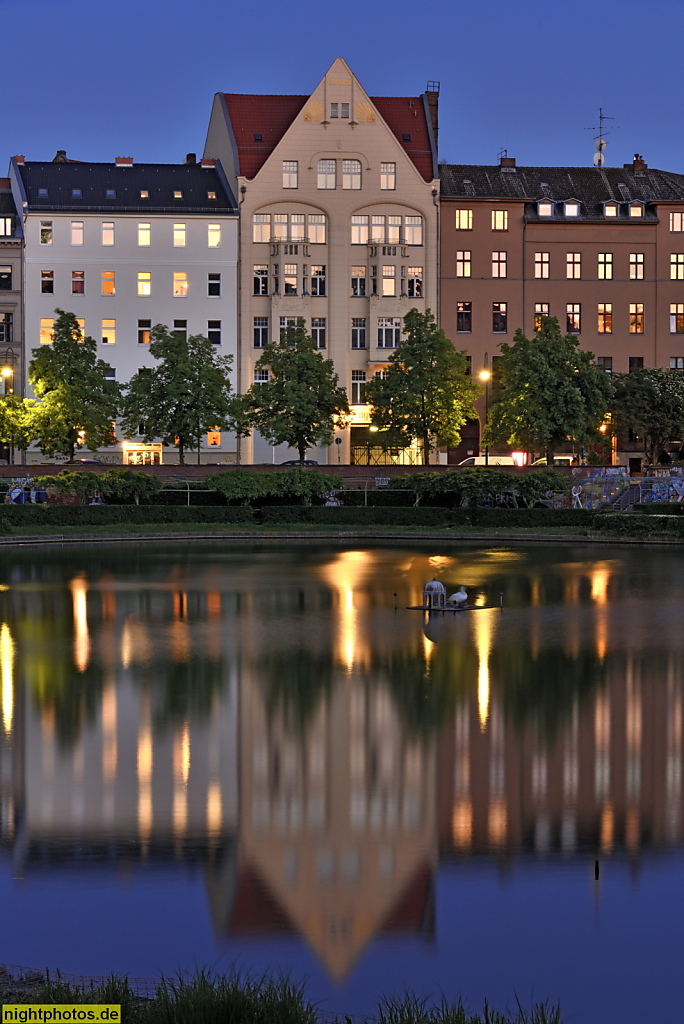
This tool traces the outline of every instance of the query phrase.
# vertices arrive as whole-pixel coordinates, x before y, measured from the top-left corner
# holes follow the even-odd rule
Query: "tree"
[[[35,411],[38,405],[37,401],[30,399],[23,399],[13,393],[3,397],[0,403],[0,442],[3,442],[20,451],[25,451],[35,438]]]
[[[267,345],[257,363],[257,368],[268,368],[269,380],[251,386],[244,399],[244,408],[251,426],[257,429],[273,445],[286,444],[298,450],[300,465],[304,462],[307,449],[317,445],[328,445],[332,443],[335,425],[345,426],[349,408],[346,392],[339,384],[332,360],[323,358],[312,338],[306,334],[303,319],[299,319],[297,326],[289,326],[279,342]]]
[[[457,445],[460,441],[460,429],[468,418],[476,417],[474,401],[481,392],[481,387],[468,376],[465,354],[457,351],[442,330],[438,328],[430,309],[423,314],[414,308],[404,317],[405,335],[389,359],[389,367],[384,377],[376,377],[366,385],[365,394],[372,407],[372,423],[384,430],[384,447],[407,447],[416,437],[422,444],[424,465],[428,465],[430,451],[441,445]]]
[[[658,453],[671,437],[681,438],[684,433],[684,375],[676,370],[649,368],[640,368],[630,373],[613,375],[614,395],[611,406],[615,426],[619,431],[630,429],[643,439],[645,461],[650,465],[657,461]]]
[[[202,436],[212,429],[244,431],[239,422],[238,410],[229,380],[232,357],[217,357],[213,344],[204,336],[196,335],[187,338],[180,332],[173,332],[159,323],[152,329],[149,351],[158,362],[154,367],[139,370],[129,383],[123,405],[122,427],[127,436],[136,435],[141,424],[146,443],[159,438],[167,445],[178,444],[180,464],[184,464],[186,449],[196,449],[199,465]]]
[[[608,410],[612,389],[608,375],[593,363],[594,353],[579,350],[579,340],[573,335],[561,335],[557,318],[543,317],[539,332],[530,340],[518,329],[512,345],[502,344],[499,365],[500,378],[494,394],[494,401],[484,439],[486,444],[507,443],[529,451],[544,451],[549,467],[553,464],[553,453],[570,438],[585,445],[595,439]]]
[[[121,392],[119,384],[106,378],[111,367],[97,356],[97,344],[93,338],[83,335],[74,314],[57,309],[52,343],[33,350],[33,357],[29,365],[29,381],[39,401],[31,417],[33,432],[42,453],[48,456],[63,455],[72,463],[76,446],[85,443],[91,451],[117,443],[113,423],[119,410]]]
[[[140,471],[131,470],[123,467],[118,467],[106,471],[98,475],[99,490],[107,499],[114,499],[125,504],[139,504],[141,498],[148,499],[155,493],[161,489],[161,481],[156,477]]]

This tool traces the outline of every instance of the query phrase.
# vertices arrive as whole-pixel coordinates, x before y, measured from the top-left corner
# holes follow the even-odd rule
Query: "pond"
[[[409,989],[426,996],[463,997],[471,1010],[560,1000],[566,1021],[631,1024],[679,1018],[683,993],[679,952],[684,904],[682,757],[684,554],[673,549],[432,544],[341,547],[316,543],[242,546],[221,542],[166,547],[140,544],[2,550],[0,596],[0,962],[98,977],[113,972],[151,978],[199,968],[289,972],[328,1011],[372,1014],[380,997]],[[451,592],[464,583],[476,610],[430,617],[406,607],[420,604],[423,584],[436,575]]]

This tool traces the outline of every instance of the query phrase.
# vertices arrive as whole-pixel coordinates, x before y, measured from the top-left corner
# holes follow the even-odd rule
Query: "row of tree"
[[[230,431],[243,438],[256,428],[272,444],[296,448],[302,463],[309,448],[332,443],[335,430],[348,426],[350,412],[346,390],[341,386],[332,361],[323,357],[301,321],[264,349],[255,366],[268,372],[242,396],[230,389],[231,357],[221,357],[208,339],[198,334],[189,338],[162,325],[154,326],[149,347],[156,365],[138,371],[126,385],[110,379],[110,367],[97,356],[97,342],[82,334],[74,314],[57,310],[52,344],[33,350],[28,377],[37,399],[8,396],[0,404],[0,439],[23,451],[34,441],[46,456],[64,455],[71,462],[79,445],[93,451],[116,444],[115,422],[125,435],[177,446],[181,464],[188,450],[196,450],[198,461],[203,437],[211,430]],[[569,441],[582,445],[596,444],[608,430],[631,430],[643,439],[645,459],[652,464],[669,438],[684,435],[684,376],[678,371],[647,369],[610,377],[572,335],[562,336],[556,318],[542,318],[538,331],[531,340],[518,330],[512,344],[503,344],[493,384],[491,413],[483,437],[484,445],[508,444],[526,451],[544,451],[550,465],[554,454]],[[414,309],[405,316],[403,340],[388,358],[388,369],[365,384],[363,400],[371,406],[372,425],[378,426],[377,443],[386,447],[406,447],[418,439],[426,465],[435,447],[458,445],[464,422],[477,416],[475,403],[483,388],[469,373],[465,353],[456,351],[429,311],[423,314]]]

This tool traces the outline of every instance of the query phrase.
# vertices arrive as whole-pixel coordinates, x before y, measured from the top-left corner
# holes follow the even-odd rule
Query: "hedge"
[[[188,507],[141,505],[102,505],[98,506],[82,505],[4,505],[0,506],[0,527],[29,526],[48,526],[52,527],[133,524],[138,525],[176,523],[215,523],[252,524],[254,520],[254,510],[244,507]]]
[[[177,506],[188,506],[188,498],[190,506],[217,506],[224,507],[228,504],[224,495],[215,490],[203,489],[191,489],[188,493],[187,489],[170,489],[166,488],[159,491],[151,496],[149,500],[152,505]]]
[[[388,508],[341,506],[271,506],[260,509],[262,525],[309,524],[323,525],[333,528],[340,526],[408,526],[441,527],[448,525],[449,510],[444,508]]]
[[[684,514],[684,504],[679,502],[666,502],[658,503],[654,502],[652,503],[635,503],[632,508],[633,512],[650,515],[680,515]]]
[[[611,513],[598,517],[593,527],[601,533],[625,536],[649,536],[666,535],[684,539],[684,519],[677,515],[658,515],[630,512],[625,513]]]

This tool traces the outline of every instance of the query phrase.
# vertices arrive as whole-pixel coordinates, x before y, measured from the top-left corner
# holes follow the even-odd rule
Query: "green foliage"
[[[298,450],[300,463],[304,461],[307,449],[319,445],[331,445],[335,427],[345,426],[349,409],[346,391],[341,387],[331,359],[325,359],[316,348],[314,340],[306,334],[303,319],[299,319],[297,327],[289,326],[278,342],[267,345],[255,366],[269,369],[269,381],[252,385],[243,400],[242,406],[249,424],[258,430],[273,445],[285,444]]]
[[[25,451],[35,438],[35,415],[39,403],[35,400],[21,398],[14,394],[4,396],[0,402],[0,441],[10,444],[19,451]]]
[[[230,502],[240,502],[247,505],[271,499],[290,500],[299,499],[305,504],[324,500],[327,493],[342,486],[342,480],[339,476],[301,467],[294,467],[290,470],[269,472],[251,471],[243,469],[231,469],[211,475],[206,478],[207,485],[222,494]]]
[[[95,472],[64,469],[56,475],[34,477],[34,483],[45,488],[53,488],[58,494],[74,496],[83,501],[100,491],[100,476]]]
[[[170,507],[151,505],[21,505],[2,504],[0,508],[0,525],[30,527],[48,527],[52,528],[130,524],[145,525],[186,523],[227,524],[241,524],[250,525],[255,521],[252,508],[222,506],[200,507]]]
[[[650,503],[635,503],[632,507],[632,513],[651,515],[684,515],[684,504],[680,502],[654,502]]]
[[[684,520],[681,516],[643,514],[634,512],[620,513],[609,513],[597,518],[592,528],[603,534],[622,536],[642,537],[647,536],[671,536],[684,540]]]
[[[543,317],[540,331],[530,340],[520,330],[516,331],[513,345],[502,344],[499,365],[499,385],[495,390],[488,426],[483,437],[484,443],[491,445],[505,443],[529,451],[544,451],[550,466],[555,453],[569,438],[586,445],[598,439],[600,426],[607,412],[612,394],[611,384],[607,373],[593,364],[594,354],[579,348],[579,339],[573,335],[562,335],[556,318]]]
[[[60,453],[72,463],[81,430],[85,435],[85,442],[91,451],[117,443],[112,423],[117,416],[121,400],[120,384],[105,378],[105,374],[111,367],[97,356],[97,345],[94,339],[83,335],[74,314],[57,309],[52,343],[33,350],[33,357],[29,364],[29,381],[39,401],[29,412],[30,431],[37,440],[42,453],[49,457]]]
[[[398,347],[389,358],[389,366],[385,378],[376,377],[366,385],[366,398],[372,405],[372,423],[383,429],[376,439],[386,447],[407,447],[417,438],[422,444],[424,464],[428,464],[430,451],[441,445],[457,445],[461,440],[460,429],[468,419],[476,416],[474,403],[482,389],[466,372],[467,365],[464,353],[456,351],[444,332],[438,327],[430,310],[422,313],[413,308],[404,318],[405,333]]]
[[[128,436],[134,435],[142,423],[145,432],[144,441],[150,442],[160,438],[167,445],[178,444],[179,460],[183,465],[186,449],[196,449],[199,464],[202,438],[211,429],[232,430],[245,434],[239,403],[231,394],[229,378],[232,357],[217,356],[213,345],[206,337],[196,335],[186,338],[179,332],[170,331],[165,325],[157,324],[152,330],[149,352],[158,361],[154,367],[139,370],[129,383],[123,406],[122,428]]]
[[[398,508],[303,506],[272,506],[261,508],[261,521],[263,525],[310,524],[325,526],[332,528],[352,526],[366,527],[417,526],[441,528],[447,526],[448,510],[441,508]]]
[[[462,505],[475,506],[487,502],[496,502],[499,495],[513,496],[518,503],[526,505],[545,498],[548,494],[566,491],[569,484],[567,477],[561,472],[550,467],[523,473],[515,473],[495,467],[469,467],[450,471],[417,473],[394,478],[387,487],[413,490],[417,503],[440,502],[446,505]]]
[[[121,503],[132,503],[139,504],[142,499],[147,500],[161,489],[161,483],[156,476],[122,467],[108,470],[98,475],[101,493],[109,500],[115,500]]]
[[[622,431],[630,429],[643,439],[644,453],[647,464],[652,465],[657,459],[659,452],[671,437],[681,437],[684,432],[684,376],[679,371],[650,368],[643,368],[624,374],[613,375],[614,393],[611,409],[615,426]]]

